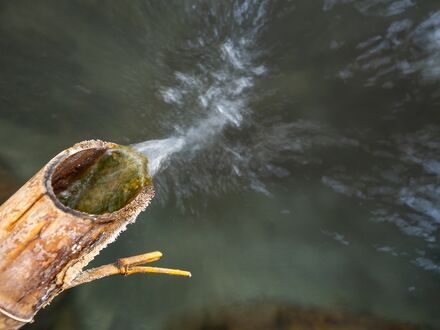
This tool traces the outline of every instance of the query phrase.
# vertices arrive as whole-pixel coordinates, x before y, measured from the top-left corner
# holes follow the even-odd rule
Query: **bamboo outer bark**
[[[139,213],[147,207],[154,194],[153,185],[145,187],[134,199],[121,209],[115,212],[99,215],[92,215],[67,208],[59,202],[53,190],[67,184],[75,177],[91,162],[108,149],[118,145],[107,142],[93,140],[79,143],[57,155],[8,200],[0,208],[0,329],[16,329],[33,320],[34,315],[43,307],[50,303],[54,297],[67,288],[71,287],[82,270],[108,243],[112,242],[127,225],[135,220]]]

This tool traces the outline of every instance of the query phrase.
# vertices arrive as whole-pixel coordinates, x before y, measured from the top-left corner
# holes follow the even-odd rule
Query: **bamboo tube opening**
[[[145,156],[131,148],[112,144],[92,148],[82,149],[58,159],[49,169],[47,173],[46,184],[49,195],[57,206],[65,211],[90,216],[97,220],[105,222],[119,218],[142,203],[145,198],[145,192],[152,190],[152,181],[148,174],[148,161]]]

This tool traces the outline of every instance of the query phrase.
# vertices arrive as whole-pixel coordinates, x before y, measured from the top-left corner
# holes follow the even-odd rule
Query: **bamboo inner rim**
[[[63,160],[56,168],[52,176],[51,180],[52,184],[52,188],[55,195],[59,195],[63,191],[67,189],[73,182],[81,177],[87,169],[95,163],[99,157],[105,153],[109,148],[94,148],[79,151]]]
[[[114,212],[121,209],[133,200],[147,184],[152,184],[147,172],[147,159],[133,149],[126,147],[118,146],[114,148],[93,148],[79,151],[63,160],[55,169],[51,180],[53,192],[58,200],[66,207],[89,214],[98,215]]]

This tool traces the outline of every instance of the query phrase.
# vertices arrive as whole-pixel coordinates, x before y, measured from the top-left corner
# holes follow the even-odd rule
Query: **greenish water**
[[[121,209],[136,197],[145,186],[151,185],[151,179],[148,174],[148,160],[139,153],[127,147],[110,149],[99,155],[95,162],[76,178],[65,187],[54,192],[58,198],[66,207],[91,214],[98,214],[111,213]]]
[[[225,305],[263,301],[280,301],[301,306],[346,311],[440,327],[440,252],[438,241],[440,218],[440,5],[438,0],[301,0],[295,1],[130,1],[5,1],[0,4],[0,133],[0,164],[20,183],[31,176],[55,154],[80,140],[98,138],[126,145],[134,144],[148,155],[155,172],[156,197],[147,211],[92,263],[97,266],[121,257],[159,250],[166,256],[157,265],[188,269],[194,276],[190,279],[140,275],[103,279],[65,293],[39,314],[31,329],[162,329],[177,318]]]

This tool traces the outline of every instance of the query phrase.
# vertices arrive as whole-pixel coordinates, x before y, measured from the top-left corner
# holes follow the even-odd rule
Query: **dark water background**
[[[160,249],[166,255],[158,265],[190,269],[193,279],[141,275],[103,279],[65,293],[39,315],[32,329],[161,329],[176,318],[231,304],[270,301],[358,313],[440,327],[440,251],[438,241],[440,221],[440,5],[438,0],[199,1],[13,1],[0,3],[0,141],[0,165],[17,187],[62,149],[84,139],[98,138],[123,144],[181,136],[187,137],[186,147],[173,154],[155,177],[157,196],[150,208],[94,261],[94,266],[113,261],[117,258]]]

